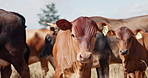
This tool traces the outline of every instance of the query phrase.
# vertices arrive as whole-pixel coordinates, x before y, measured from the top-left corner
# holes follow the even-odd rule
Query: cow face
[[[55,23],[48,23],[48,28],[47,29],[51,32],[45,36],[45,42],[43,46],[43,48],[39,56],[42,58],[48,58],[48,56],[52,56],[52,52],[53,46],[55,42],[57,34],[59,30],[59,29],[56,25]]]
[[[46,23],[48,24],[47,29],[51,31],[53,31],[53,35],[57,35],[57,34],[59,30],[59,29],[55,23]]]
[[[52,38],[48,33],[45,37],[45,43],[41,52],[40,55],[41,58],[47,58],[47,57],[52,55],[52,51],[53,47]]]
[[[71,32],[72,33],[68,35],[71,35],[71,39],[73,44],[73,47],[76,52],[77,55],[76,56],[77,61],[81,62],[82,63],[87,63],[91,61],[92,59],[92,51],[94,47],[96,38],[95,39],[95,35],[97,31],[97,26],[95,22],[90,19],[86,17],[81,17],[77,19],[72,22],[71,23],[66,20],[63,19],[56,22],[58,27],[62,30],[70,30]]]
[[[131,46],[133,35],[132,31],[130,30],[126,27],[122,27],[117,30],[115,31],[110,31],[109,34],[114,34],[116,36],[117,40],[117,45],[119,49],[119,53],[122,55],[128,55],[128,50]]]

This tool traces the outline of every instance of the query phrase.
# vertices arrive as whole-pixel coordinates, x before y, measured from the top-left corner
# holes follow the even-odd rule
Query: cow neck
[[[74,62],[76,63],[73,63],[71,68],[68,68],[64,70],[65,76],[64,74],[64,78],[90,78],[91,74],[91,63],[83,64],[79,62]],[[89,72],[88,70],[89,68]]]
[[[148,54],[146,49],[137,41],[137,38],[136,40],[134,36],[131,43],[131,48],[127,50],[129,50],[129,53],[127,57],[126,55],[126,58],[124,62],[123,62],[125,66],[125,69],[128,68],[127,72],[128,71],[132,71],[136,68],[140,68],[138,67],[142,64],[144,64],[146,67],[148,63],[147,57],[148,59]],[[141,62],[144,61],[144,63]]]

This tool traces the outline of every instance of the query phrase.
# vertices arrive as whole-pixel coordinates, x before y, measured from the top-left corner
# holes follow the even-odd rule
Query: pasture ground
[[[121,64],[111,64],[110,67],[110,76],[109,74],[110,78],[124,78],[123,75],[123,69]],[[36,63],[35,63],[31,65],[29,65],[30,68],[31,78],[41,78],[41,70],[40,63],[38,62]],[[49,63],[49,72],[47,74],[45,78],[53,78],[54,71],[51,65]],[[12,65],[12,70],[13,72],[11,76],[11,78],[21,78],[13,67]],[[91,78],[97,78],[96,71],[95,69],[92,69],[92,74]],[[147,68],[146,74],[148,74],[148,70]]]

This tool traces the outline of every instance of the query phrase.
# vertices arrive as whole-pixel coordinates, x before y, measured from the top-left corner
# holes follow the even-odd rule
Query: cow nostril
[[[82,55],[80,53],[80,58],[82,58]]]
[[[120,50],[120,53],[124,52],[122,51],[124,50]]]
[[[120,50],[120,54],[123,55],[127,54],[128,50]]]

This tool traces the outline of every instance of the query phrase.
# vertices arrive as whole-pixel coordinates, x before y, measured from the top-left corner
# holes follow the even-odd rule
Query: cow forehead
[[[116,34],[117,38],[122,39],[120,40],[125,40],[129,39],[132,35],[132,34],[131,30],[125,27],[123,28],[121,28],[116,31]]]
[[[84,36],[89,36],[93,35],[96,31],[97,30],[97,26],[95,22],[89,18],[84,17],[80,17],[82,18],[77,19],[74,21],[72,23],[73,27],[72,25],[72,32],[77,36],[81,36],[86,35]]]

